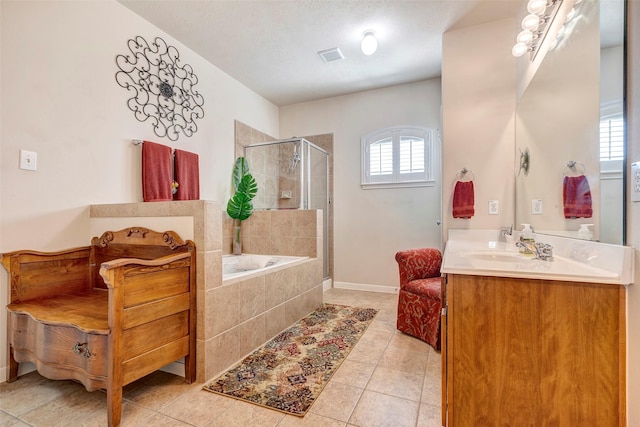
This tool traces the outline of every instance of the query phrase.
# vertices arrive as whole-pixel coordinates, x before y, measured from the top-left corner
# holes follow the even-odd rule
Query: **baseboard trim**
[[[385,286],[381,285],[366,284],[347,282],[341,282],[333,281],[333,288],[366,291],[370,292],[387,293],[396,294],[400,291],[398,287]]]

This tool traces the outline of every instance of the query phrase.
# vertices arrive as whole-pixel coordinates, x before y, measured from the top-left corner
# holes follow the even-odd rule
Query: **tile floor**
[[[324,302],[380,309],[373,322],[330,381],[305,417],[292,416],[201,390],[202,384],[185,384],[181,378],[164,372],[156,372],[127,386],[124,391],[122,426],[193,426],[220,427],[224,426],[281,427],[297,426],[332,427],[360,426],[425,427],[440,426],[441,372],[441,356],[425,343],[395,330],[397,295],[335,289],[331,289],[324,294]],[[107,425],[106,410],[106,398],[103,392],[87,392],[82,385],[69,381],[48,381],[33,371],[12,383],[0,383],[0,426],[103,426]]]

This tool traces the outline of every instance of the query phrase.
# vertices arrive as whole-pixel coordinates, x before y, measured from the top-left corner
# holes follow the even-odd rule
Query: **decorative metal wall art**
[[[130,53],[116,56],[116,62],[119,69],[116,73],[115,77],[118,84],[129,91],[131,95],[126,104],[133,111],[136,119],[141,122],[151,121],[155,134],[160,137],[167,137],[174,142],[181,133],[190,138],[197,130],[196,120],[204,116],[203,104],[204,100],[201,94],[195,89],[198,79],[190,65],[181,65],[178,49],[169,45],[159,36],[150,45],[141,35],[135,38],[128,41]]]

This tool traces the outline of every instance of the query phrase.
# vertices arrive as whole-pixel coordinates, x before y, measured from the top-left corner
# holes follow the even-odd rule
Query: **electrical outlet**
[[[631,180],[632,180],[630,188],[631,194],[631,202],[640,202],[640,162],[633,162],[631,165]]]
[[[499,212],[499,201],[497,200],[489,200],[488,214],[491,215],[497,215]]]
[[[532,202],[531,209],[531,213],[534,215],[542,215],[543,213],[543,204],[542,199],[533,199]]]
[[[19,168],[25,170],[37,171],[37,153],[35,152],[24,150],[20,150],[20,163]]]

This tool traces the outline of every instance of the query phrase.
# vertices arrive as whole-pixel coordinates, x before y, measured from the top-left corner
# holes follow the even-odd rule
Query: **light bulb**
[[[540,19],[537,15],[532,14],[525,16],[525,17],[522,22],[522,27],[524,30],[535,31],[538,27],[540,23]]]
[[[547,7],[547,3],[546,0],[529,0],[528,4],[527,9],[529,13],[541,16],[545,13]]]
[[[528,30],[522,30],[517,36],[516,41],[523,44],[528,45],[532,42],[534,37],[532,32]]]
[[[361,44],[361,48],[362,52],[366,55],[372,55],[377,49],[378,44],[375,36],[375,32],[372,30],[368,30],[363,33],[363,38]]]
[[[512,52],[513,56],[518,57],[522,56],[523,55],[529,50],[528,46],[522,43],[518,43],[516,44],[515,44],[512,50]]]

